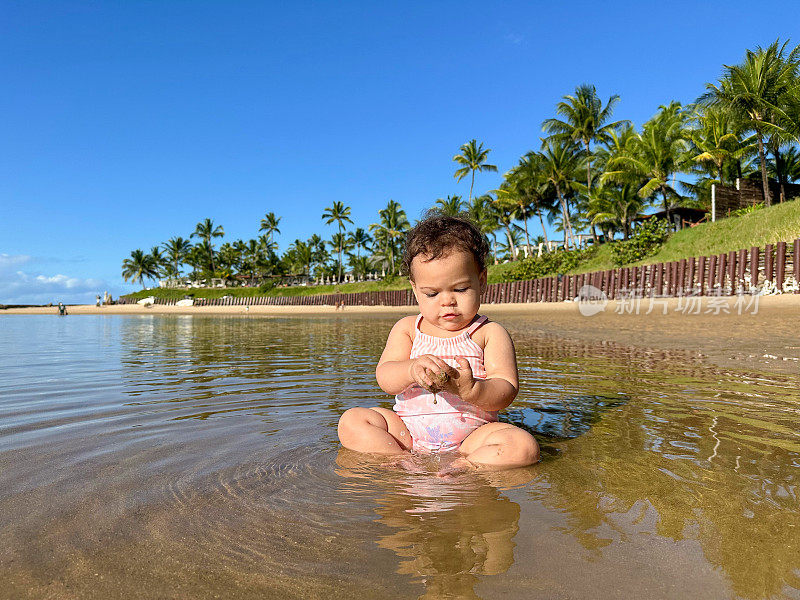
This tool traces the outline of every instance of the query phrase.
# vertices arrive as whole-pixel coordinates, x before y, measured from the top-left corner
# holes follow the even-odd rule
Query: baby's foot
[[[464,457],[458,457],[447,465],[443,466],[437,473],[435,476],[446,479],[453,478],[468,472],[474,471],[476,467]]]
[[[391,458],[384,463],[387,466],[403,470],[409,473],[418,474],[426,471],[418,465],[414,460],[412,455],[405,453]]]

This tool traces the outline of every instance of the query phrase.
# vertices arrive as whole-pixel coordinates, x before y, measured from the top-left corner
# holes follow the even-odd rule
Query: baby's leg
[[[411,451],[412,443],[410,434],[404,423],[397,414],[390,410],[378,407],[368,408],[349,408],[341,417],[338,424],[338,436],[343,446],[351,450],[368,453],[385,454],[397,454]]]
[[[539,446],[535,439],[527,432],[511,424],[495,422],[484,424],[474,431],[464,440],[460,447],[460,452],[469,462],[478,466],[499,469],[526,466],[539,462]]]

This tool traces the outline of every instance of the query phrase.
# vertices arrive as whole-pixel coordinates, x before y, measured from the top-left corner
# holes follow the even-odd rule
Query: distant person
[[[97,295],[96,296],[96,307],[100,307],[101,305],[101,299],[99,294]]]
[[[358,407],[347,410],[339,420],[338,432],[341,443],[351,450],[368,453],[385,454],[458,452],[461,457],[452,463],[456,470],[472,467],[498,469],[529,465],[539,460],[538,443],[529,433],[511,424],[498,422],[498,412],[511,404],[518,392],[518,378],[514,345],[504,327],[478,314],[481,295],[487,283],[485,259],[489,251],[488,243],[475,225],[465,219],[434,214],[427,216],[407,234],[402,263],[420,308],[420,315],[401,318],[392,328],[376,370],[377,382],[385,392],[396,395],[394,410]]]
[[[58,315],[61,316],[65,316],[68,314],[66,306],[62,304],[64,303],[59,302],[58,305]]]

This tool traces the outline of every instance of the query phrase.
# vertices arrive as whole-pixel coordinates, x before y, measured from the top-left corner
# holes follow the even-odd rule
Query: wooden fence
[[[782,293],[791,276],[794,282],[791,291],[800,294],[800,238],[789,244],[784,242],[708,256],[694,257],[666,263],[620,268],[575,275],[560,275],[530,280],[489,284],[481,301],[486,304],[540,302],[555,302],[576,299],[584,286],[594,286],[612,300],[633,294],[642,297],[660,297],[750,294],[768,290]],[[410,306],[416,304],[411,290],[398,290],[288,297],[259,296],[253,297],[195,298],[195,306],[315,306],[333,305],[343,302],[347,306]],[[155,304],[174,305],[176,301],[155,298]],[[121,298],[120,303],[134,303],[131,299]]]

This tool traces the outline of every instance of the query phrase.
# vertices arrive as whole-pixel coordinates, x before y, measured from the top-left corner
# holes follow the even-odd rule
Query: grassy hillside
[[[704,223],[692,228],[686,228],[673,234],[655,255],[632,265],[653,264],[663,262],[668,262],[696,256],[708,256],[755,246],[759,247],[780,241],[791,242],[800,237],[800,201],[792,201],[759,210],[739,217],[725,218],[712,223]],[[605,245],[598,249],[597,254],[568,274],[575,274],[615,268],[611,259],[611,250],[609,245]]]
[[[790,242],[800,237],[800,201],[791,201],[760,210],[738,217],[722,219],[713,223],[706,223],[674,233],[657,254],[647,259],[646,264],[672,261],[688,257],[716,254],[755,246],[759,247],[780,241]]]

